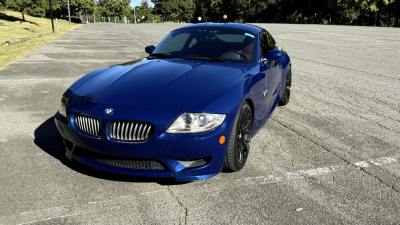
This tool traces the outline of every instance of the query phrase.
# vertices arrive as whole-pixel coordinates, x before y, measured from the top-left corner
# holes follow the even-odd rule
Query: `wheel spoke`
[[[251,134],[251,131],[246,129],[247,130],[242,130],[241,133],[242,135],[246,135]]]
[[[243,131],[247,130],[247,129],[249,125],[249,123],[247,123],[243,125],[242,124],[241,131]]]
[[[242,127],[246,125],[246,122],[247,118],[246,120],[246,115],[247,114],[243,113],[241,119],[241,123]]]
[[[238,143],[239,148],[240,147],[239,151],[245,149],[245,146],[243,142],[239,140]]]
[[[241,129],[244,130],[248,128],[249,126],[250,124],[251,126],[251,117],[247,119],[243,121],[242,120],[242,124]]]
[[[242,157],[243,159],[247,159],[248,151],[243,151],[243,156]]]

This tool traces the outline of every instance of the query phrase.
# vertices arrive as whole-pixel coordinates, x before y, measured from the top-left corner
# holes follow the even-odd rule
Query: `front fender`
[[[259,106],[261,98],[256,97],[260,95],[258,90],[262,90],[263,86],[262,80],[265,78],[265,74],[258,73],[260,67],[256,66],[244,74],[239,76],[216,89],[212,92],[198,101],[184,111],[189,112],[207,112],[212,113],[235,114],[237,113],[239,107],[248,99],[253,103],[254,107]]]

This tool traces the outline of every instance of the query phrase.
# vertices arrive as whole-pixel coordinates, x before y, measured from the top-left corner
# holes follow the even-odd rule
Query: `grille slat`
[[[128,134],[129,130],[129,124],[127,124],[126,127],[125,131],[125,135],[124,136],[126,140],[129,140]]]
[[[115,133],[116,129],[115,131],[116,127],[114,122],[113,124],[110,125],[112,125],[112,129],[109,130],[113,132],[110,133],[111,138],[115,138]]]
[[[86,134],[87,132],[86,128],[87,126],[86,118],[82,118],[83,120],[83,130]]]
[[[93,133],[96,133],[95,124],[95,122],[92,118],[90,119],[91,123],[91,129]]]
[[[125,132],[124,133],[125,128],[124,130],[125,124],[124,122],[120,123],[122,124],[121,129],[121,139],[124,139],[125,141],[126,138],[124,134]]]
[[[142,141],[144,138],[145,133],[147,126],[147,125],[145,125],[143,129],[143,131],[141,137]]]
[[[151,126],[149,126],[147,131],[146,134],[145,139],[147,139],[151,130]]]
[[[144,124],[140,124],[138,131],[138,133],[136,139],[139,140],[140,140],[141,129],[143,125]]]
[[[90,126],[89,127],[90,133],[94,133],[93,124],[93,119],[91,118],[89,118],[89,124]]]
[[[117,141],[125,141],[129,142],[136,141],[145,141],[151,138],[152,132],[154,130],[152,124],[144,122],[128,121],[115,121],[110,124],[110,130],[109,128],[111,138]]]
[[[136,123],[134,132],[133,136],[133,140],[136,140],[136,136],[138,124],[137,125]]]
[[[84,133],[91,136],[97,137],[101,137],[102,134],[101,121],[99,118],[88,115],[82,114],[76,114],[75,117],[75,123],[80,132]]]
[[[129,139],[130,141],[134,139],[132,137],[133,133],[133,123],[131,123],[129,134]]]
[[[116,138],[119,139],[120,139],[119,134],[119,127],[120,123],[117,123],[116,134]]]
[[[100,122],[96,121],[96,132],[99,132],[99,127],[100,129],[99,123]]]

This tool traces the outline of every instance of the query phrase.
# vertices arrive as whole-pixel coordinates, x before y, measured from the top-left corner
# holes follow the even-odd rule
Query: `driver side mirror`
[[[265,58],[269,61],[271,61],[278,60],[282,58],[284,54],[282,51],[276,50],[272,50],[268,51]]]
[[[145,52],[149,54],[150,54],[155,50],[155,46],[154,45],[150,45],[145,47]]]

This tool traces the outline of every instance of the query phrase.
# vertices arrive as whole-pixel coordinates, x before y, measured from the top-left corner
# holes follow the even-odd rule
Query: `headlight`
[[[59,110],[60,115],[64,116],[62,117],[67,117],[66,114],[66,106],[69,99],[69,98],[63,96],[61,99],[61,102]]]
[[[198,113],[183,113],[167,128],[166,133],[172,133],[176,134],[181,133],[200,133],[212,130],[220,126],[224,121],[227,115],[223,114]]]

